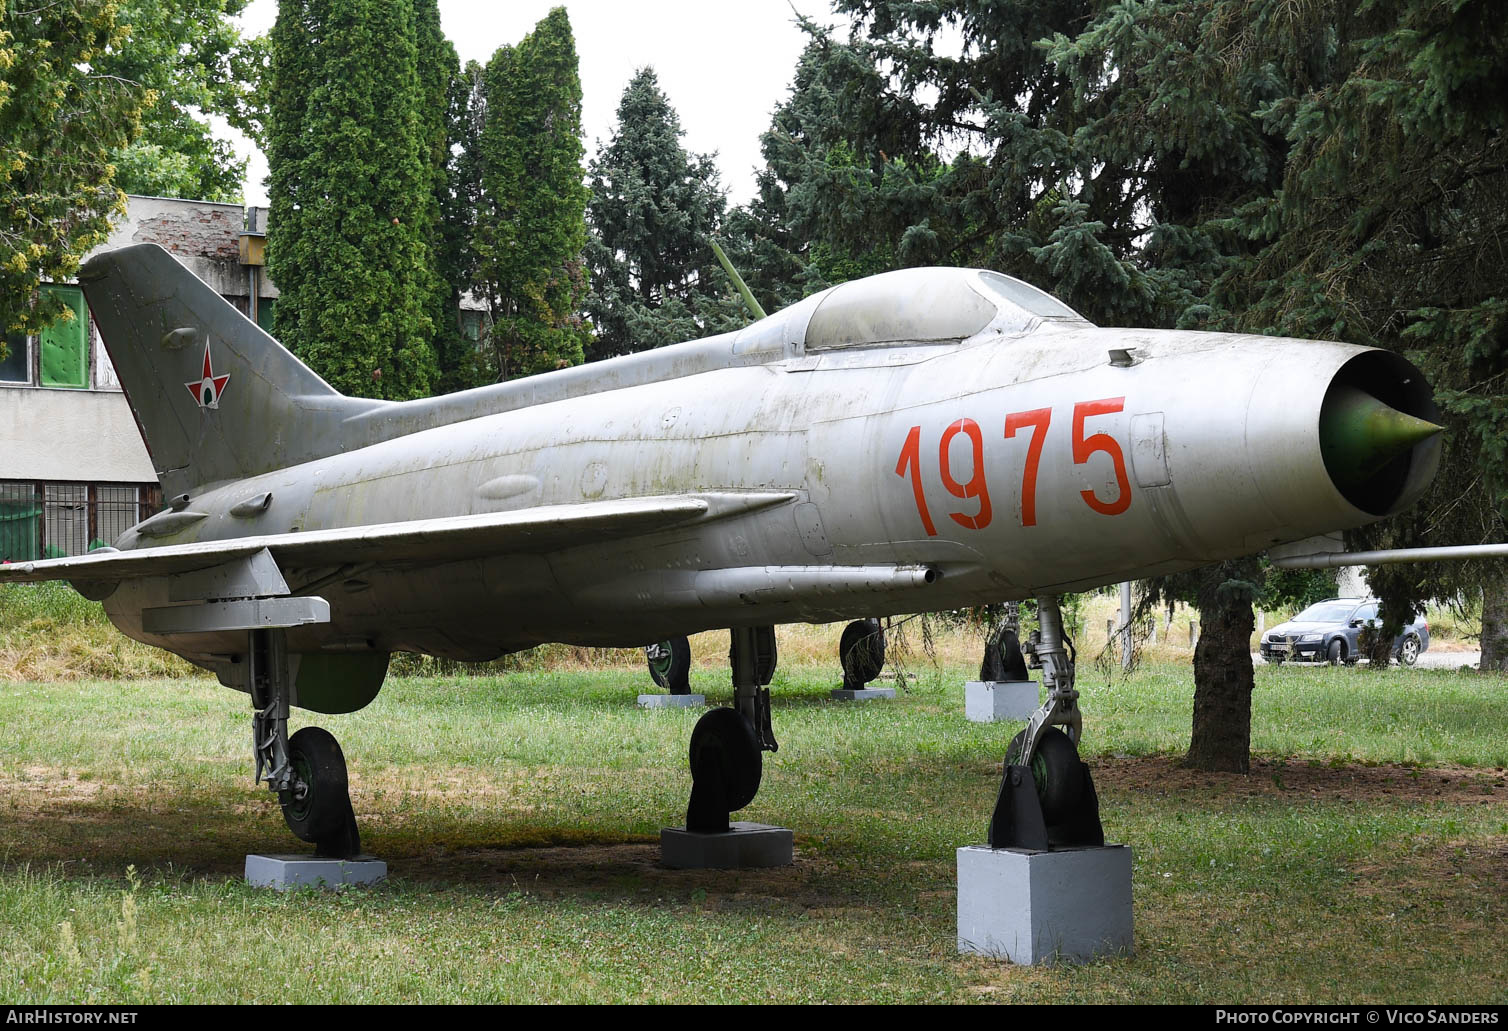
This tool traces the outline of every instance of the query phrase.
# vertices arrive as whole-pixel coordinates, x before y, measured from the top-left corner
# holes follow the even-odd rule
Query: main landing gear
[[[1098,812],[1098,802],[1088,767],[1079,759],[1077,744],[1081,735],[1081,714],[1077,706],[1072,645],[1063,632],[1058,599],[1054,596],[1038,600],[1039,629],[1021,649],[1011,618],[986,650],[985,672],[1025,672],[1023,652],[1032,659],[1031,667],[1040,668],[1048,691],[1046,702],[1031,716],[1026,729],[1012,740],[1005,758],[1003,780],[989,828],[989,847],[1047,851],[1061,848],[1104,845],[1104,835]]]
[[[842,633],[839,646],[840,662],[843,673],[843,690],[862,690],[869,683],[878,678],[884,667],[886,642],[883,627],[879,619],[870,618],[851,622]]]
[[[660,689],[674,695],[690,694],[689,675],[691,659],[689,640],[683,636],[673,638],[647,646],[645,650],[648,670],[652,680]]]
[[[734,706],[714,709],[702,716],[693,730],[688,754],[693,782],[685,829],[692,832],[715,833],[730,831],[729,814],[750,804],[757,793],[762,774],[762,752],[779,750],[771,726],[769,684],[775,670],[777,658],[773,626],[734,628],[731,632],[730,663],[734,688]]]
[[[297,837],[316,846],[316,856],[350,860],[361,853],[359,833],[349,795],[346,765],[341,748],[329,732],[319,727],[306,727],[289,737],[287,731],[290,697],[289,667],[284,629],[259,629],[250,631],[248,680],[254,709],[253,728],[257,782],[264,782],[276,793],[288,827]]]

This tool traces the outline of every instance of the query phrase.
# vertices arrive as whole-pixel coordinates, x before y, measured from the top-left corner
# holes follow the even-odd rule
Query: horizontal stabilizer
[[[63,579],[80,583],[106,583],[141,577],[170,575],[211,567],[267,549],[283,570],[365,562],[387,565],[448,562],[500,554],[549,552],[579,544],[635,536],[708,517],[713,518],[789,500],[790,494],[775,492],[765,494],[647,497],[520,510],[229,539],[0,565],[0,582],[38,582]]]

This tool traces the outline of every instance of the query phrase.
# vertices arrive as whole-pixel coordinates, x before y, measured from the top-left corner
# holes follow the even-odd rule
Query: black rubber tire
[[[746,807],[756,796],[762,776],[762,755],[754,729],[738,710],[728,707],[720,707],[708,711],[698,721],[691,736],[689,750],[689,764],[694,780],[707,764],[720,763],[722,784],[726,785],[728,812]]]
[[[862,686],[875,680],[883,670],[885,658],[885,641],[883,627],[878,619],[866,619],[850,622],[842,633],[839,646],[840,662],[844,677],[845,686]]]
[[[1411,667],[1416,664],[1421,653],[1420,642],[1416,636],[1410,634],[1403,639],[1398,654],[1398,660],[1401,666]]]
[[[663,659],[646,658],[650,677],[657,686],[673,695],[690,694],[689,675],[691,660],[689,641],[686,637],[675,637],[659,643],[670,653]]]
[[[1075,746],[1065,733],[1056,727],[1048,726],[1040,733],[1031,768],[1045,822],[1049,825],[1062,823],[1075,813],[1081,804],[1084,794],[1083,768]],[[1013,737],[1006,755],[1006,765],[1017,765],[1025,730]]]
[[[987,642],[981,666],[979,680],[987,682],[1024,681],[1030,678],[1017,633],[1007,628],[1003,628]]]
[[[279,792],[279,801],[285,821],[292,832],[303,841],[317,843],[342,835],[351,810],[346,763],[341,748],[332,734],[322,728],[310,726],[297,731],[289,740],[290,759],[296,777],[309,788],[303,799],[296,800],[292,791]]]
[[[1346,659],[1345,650],[1345,646],[1340,638],[1335,638],[1328,645],[1326,654],[1328,663],[1333,666],[1338,665]]]

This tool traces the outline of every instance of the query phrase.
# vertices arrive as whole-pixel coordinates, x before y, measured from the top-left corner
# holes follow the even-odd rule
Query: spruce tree
[[[432,141],[426,133],[413,0],[283,0],[270,39],[268,154],[270,172],[269,271],[282,293],[275,311],[276,333],[285,344],[342,393],[404,400],[428,394],[438,374],[433,347],[435,296],[439,288],[430,247],[435,181],[431,168]]]
[[[481,157],[481,202],[473,239],[477,264],[476,281],[490,312],[489,342],[498,380],[580,364],[590,332],[580,313],[589,281],[582,254],[586,243],[585,209],[589,193],[582,180],[581,91],[574,40],[564,8],[554,8],[517,47],[500,47],[486,69],[485,118],[479,142]]]
[[[727,282],[707,241],[718,231],[725,205],[712,155],[688,155],[680,143],[683,130],[651,67],[643,69],[629,82],[619,103],[617,127],[590,166],[589,240],[587,252],[593,285],[586,305],[596,333],[590,357],[599,358],[635,352],[735,328],[747,322],[747,314],[728,299]]]
[[[1211,42],[1240,57],[1243,72],[1279,77],[1284,100],[1267,105],[1263,117],[1293,144],[1277,187],[1252,200],[1233,221],[1256,245],[1255,254],[1233,266],[1217,285],[1210,311],[1231,328],[1345,340],[1403,351],[1430,376],[1447,425],[1441,472],[1423,501],[1407,514],[1352,536],[1360,547],[1495,543],[1505,540],[1505,501],[1508,497],[1508,414],[1502,402],[1508,369],[1508,262],[1499,243],[1508,231],[1508,104],[1501,86],[1508,76],[1508,30],[1496,5],[1482,1],[1441,5],[1418,0],[1384,0],[1354,9],[1343,6],[1292,7],[1266,0],[1250,7],[1248,22],[1219,21],[1226,31]],[[1508,669],[1508,579],[1497,562],[1376,567],[1368,572],[1370,585],[1382,598],[1383,648],[1425,599],[1483,592],[1482,669]]]
[[[962,0],[940,5],[899,5],[867,0],[839,0],[837,6],[854,19],[846,42],[815,29],[792,92],[765,141],[771,171],[782,180],[790,225],[813,241],[807,254],[808,270],[832,279],[878,271],[874,264],[959,264],[992,267],[1052,291],[1099,324],[1165,327],[1198,317],[1212,284],[1242,253],[1246,243],[1227,225],[1238,208],[1276,183],[1285,145],[1252,114],[1272,94],[1261,74],[1222,78],[1223,54],[1203,47],[1203,11],[1194,3],[993,2]],[[1210,568],[1196,584],[1175,587],[1202,604],[1203,636],[1196,665],[1196,716],[1191,761],[1204,766],[1245,769],[1249,719],[1231,720],[1230,713],[1249,712],[1251,599],[1262,589],[1261,566],[1237,562]],[[932,45],[945,20],[965,37],[961,56],[944,56]]]

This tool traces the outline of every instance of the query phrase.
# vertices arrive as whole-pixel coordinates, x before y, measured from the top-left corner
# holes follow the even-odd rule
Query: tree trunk
[[[1497,672],[1508,671],[1508,577],[1498,576],[1488,576],[1483,579],[1483,591],[1480,672]]]
[[[1358,640],[1358,652],[1364,652],[1368,662],[1368,669],[1382,671],[1390,670],[1392,659],[1392,643],[1397,634],[1387,632],[1387,628],[1380,621],[1378,626],[1364,629]]]
[[[1201,608],[1202,629],[1194,654],[1195,692],[1191,741],[1185,764],[1198,770],[1249,773],[1251,697],[1254,686],[1254,672],[1250,656],[1250,639],[1255,623],[1250,597],[1247,592],[1225,591]]]

